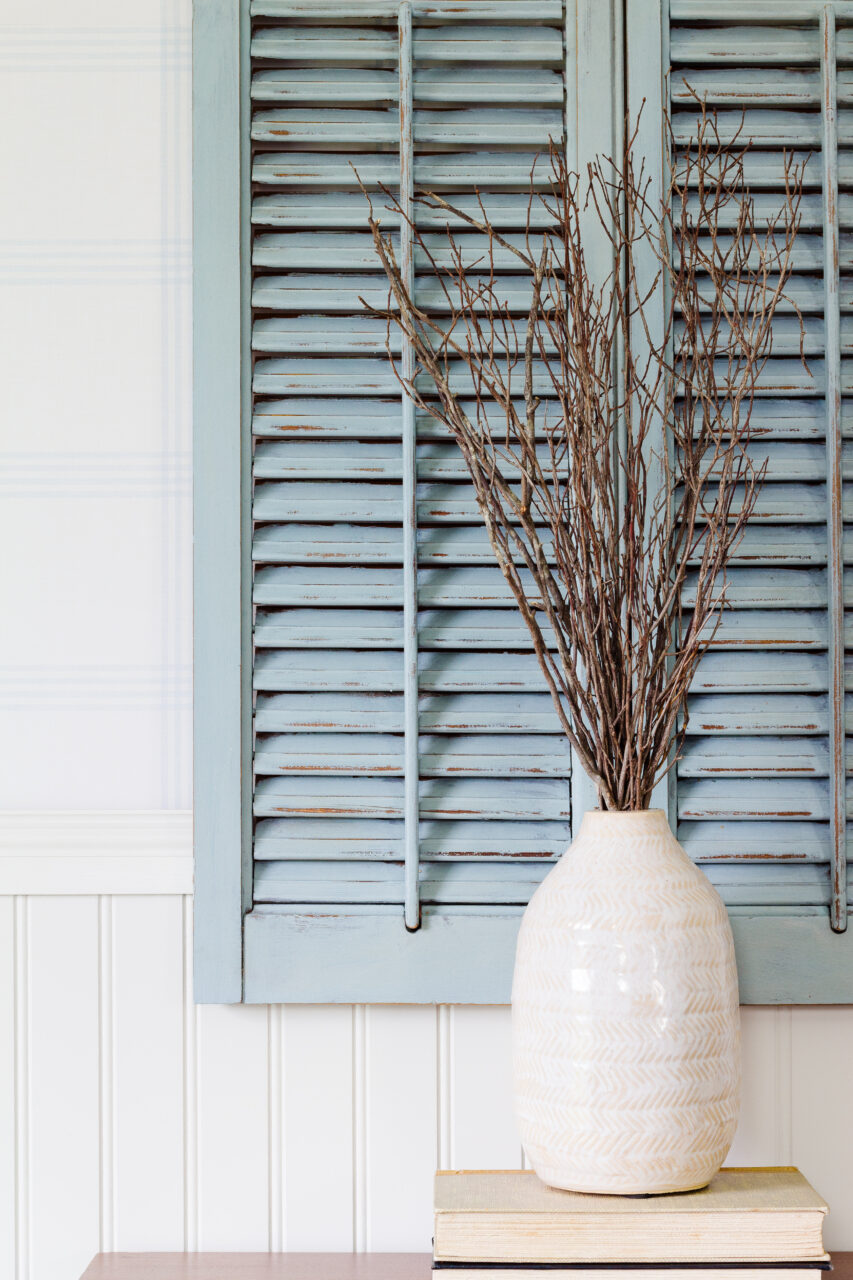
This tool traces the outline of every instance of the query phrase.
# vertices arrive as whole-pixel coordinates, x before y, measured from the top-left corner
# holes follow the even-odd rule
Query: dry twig
[[[400,329],[414,347],[416,378],[405,380],[388,341],[388,353],[398,377],[418,407],[445,425],[462,451],[495,556],[527,627],[564,731],[607,809],[642,809],[683,745],[690,682],[715,633],[726,598],[726,574],[753,510],[765,469],[750,457],[750,418],[756,389],[772,347],[772,322],[790,276],[802,186],[800,170],[785,157],[785,199],[777,216],[760,228],[743,176],[747,143],[722,139],[715,113],[698,99],[694,145],[675,154],[662,202],[653,204],[648,180],[634,158],[636,130],[627,131],[621,159],[600,158],[582,180],[568,169],[564,152],[552,145],[548,191],[531,191],[524,245],[499,234],[482,200],[477,219],[431,192],[418,193],[415,203],[446,214],[450,266],[440,266],[413,219],[413,241],[442,289],[445,307],[440,315],[420,306],[403,281],[393,245],[370,208],[374,246],[390,283],[388,307],[366,309]],[[582,228],[591,210],[610,243],[615,269],[598,284],[587,264]],[[521,317],[501,295],[498,255],[510,255],[531,286],[528,313]],[[475,271],[469,268],[452,226],[479,233],[487,248]],[[384,191],[399,219],[406,217],[396,197]]]

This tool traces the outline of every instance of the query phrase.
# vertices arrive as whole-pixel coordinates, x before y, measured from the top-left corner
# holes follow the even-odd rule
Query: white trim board
[[[192,815],[190,810],[128,810],[76,811],[0,811],[0,894],[42,895],[97,894],[184,894],[193,892]]]

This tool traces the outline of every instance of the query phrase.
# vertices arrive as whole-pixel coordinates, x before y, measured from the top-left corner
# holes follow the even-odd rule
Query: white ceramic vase
[[[535,893],[525,913],[519,934],[512,998],[514,1093],[521,1140],[533,1169],[548,1185],[585,1192],[625,1194],[665,1193],[704,1187],[719,1169],[733,1140],[738,1115],[740,1084],[740,1031],[737,980],[732,936],[726,909],[714,888],[677,842],[662,810],[587,813],[575,840]]]

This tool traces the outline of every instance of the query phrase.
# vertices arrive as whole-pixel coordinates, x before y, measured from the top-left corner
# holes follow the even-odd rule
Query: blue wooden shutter
[[[375,191],[380,181],[396,191],[412,166],[415,185],[445,191],[475,211],[477,189],[505,232],[523,232],[533,158],[564,137],[564,51],[561,0],[516,0],[474,5],[305,5],[255,0],[251,42],[253,439],[254,767],[253,926],[270,931],[324,916],[387,931],[397,946],[407,944],[405,926],[435,930],[430,912],[521,906],[570,838],[570,757],[527,637],[491,552],[461,456],[443,428],[418,413],[412,450],[404,437],[411,411],[387,363],[384,324],[365,316],[358,297],[384,305],[388,287],[376,261],[356,173]],[[444,301],[424,262],[414,261],[416,295],[440,311]],[[411,62],[413,130],[399,106]],[[524,308],[526,285],[507,274],[506,295]],[[431,246],[446,261],[443,223],[433,216]],[[417,572],[407,574],[406,532],[416,550]],[[407,532],[407,481],[414,487],[413,518]],[[468,235],[470,259],[481,257],[485,245]],[[404,655],[406,622],[411,622],[410,653]]]
[[[823,934],[846,926],[847,882],[843,521],[850,518],[849,495],[842,492],[842,437],[851,434],[849,343],[850,280],[849,115],[853,9],[846,4],[718,3],[711,7],[693,0],[673,0],[670,7],[671,103],[676,143],[688,144],[695,128],[696,108],[687,85],[717,109],[724,137],[742,123],[754,149],[747,158],[747,174],[759,216],[771,214],[782,205],[784,148],[805,163],[805,192],[790,295],[803,312],[808,371],[799,360],[799,323],[789,306],[775,320],[773,348],[753,415],[755,460],[769,458],[766,482],[731,576],[730,608],[699,674],[691,701],[687,744],[675,778],[680,840],[718,885],[740,930],[767,930],[768,917],[791,916]],[[797,954],[794,925],[788,941]],[[808,951],[797,959],[808,968]]]
[[[806,315],[811,375],[799,366],[790,317],[782,316],[757,415],[772,474],[733,577],[734,607],[696,685],[688,748],[670,787],[681,840],[718,884],[731,912],[745,1002],[853,1000],[853,935],[829,927],[834,879],[839,889],[833,923],[842,924],[844,861],[843,597],[840,564],[841,433],[850,435],[845,329],[848,314],[850,5],[718,0],[712,10],[691,0],[569,0],[411,0],[253,0],[208,0],[194,9],[196,629],[196,999],[499,1002],[508,999],[518,918],[530,893],[565,845],[591,790],[569,761],[531,652],[488,547],[456,449],[428,417],[412,421],[384,357],[384,334],[360,312],[357,295],[384,301],[352,164],[367,183],[432,185],[471,205],[478,187],[509,235],[523,228],[530,160],[570,119],[569,154],[578,160],[609,149],[625,89],[630,110],[656,101],[671,45],[676,132],[685,140],[692,126],[682,78],[723,108],[746,109],[758,150],[749,163],[758,201],[777,206],[781,148],[787,141],[810,153],[795,293]],[[412,53],[413,148],[403,152],[408,48]],[[435,286],[414,262],[419,299],[441,306]],[[836,220],[828,212],[836,152],[841,188]],[[524,287],[508,270],[505,288],[523,310]],[[652,154],[656,129],[647,113],[643,129]],[[440,251],[441,224],[428,225]]]

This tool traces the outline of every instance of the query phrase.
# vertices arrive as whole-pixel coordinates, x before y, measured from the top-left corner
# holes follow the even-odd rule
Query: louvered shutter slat
[[[255,787],[255,813],[260,816],[324,816],[331,820],[338,817],[400,818],[403,811],[403,779],[392,776],[375,778],[307,776],[302,777],[261,778]],[[478,818],[527,820],[532,819],[565,820],[570,818],[568,791],[561,781],[520,781],[513,779],[485,779],[456,778],[439,780],[428,779],[421,782],[421,813],[423,817],[469,822]]]
[[[252,171],[253,182],[266,186],[327,187],[334,190],[358,189],[359,180],[369,187],[383,184],[392,188],[398,180],[398,165],[393,157],[380,154],[354,153],[337,156],[324,153],[262,152],[256,156]],[[523,150],[423,154],[415,157],[414,173],[417,186],[440,191],[449,191],[493,188],[521,192],[529,189],[529,179],[536,152]],[[759,180],[769,184],[779,175],[774,168],[761,174]],[[819,180],[819,173],[808,174],[815,183]],[[547,135],[543,135],[542,142],[547,144]]]
[[[256,772],[265,775],[303,772],[355,775],[370,773],[403,774],[403,759],[400,738],[393,734],[378,734],[375,723],[365,726],[372,731],[367,741],[357,733],[350,734],[291,731],[286,735],[267,735],[255,755]],[[533,735],[526,736],[516,727],[516,739],[509,744],[505,738],[473,733],[470,726],[464,724],[453,727],[464,730],[464,736],[457,737],[449,732],[447,737],[421,735],[419,749],[422,777],[429,777],[447,774],[474,776],[553,775],[565,775],[567,750],[559,740],[552,745],[547,737],[543,741]],[[542,727],[552,731],[556,727],[550,718]]]
[[[254,686],[263,691],[305,690],[314,689],[343,691],[354,690],[399,691],[402,687],[402,675],[394,655],[364,650],[332,649],[327,647],[319,651],[311,650],[259,652],[255,657]],[[517,652],[491,652],[474,654],[449,650],[449,652],[422,652],[419,656],[419,689],[434,692],[451,692],[477,690],[509,692],[541,689],[541,678],[534,655]],[[801,672],[801,682],[807,676]]]
[[[257,194],[252,202],[251,219],[255,226],[305,227],[316,230],[323,227],[364,229],[364,202],[360,192],[343,191],[336,193],[335,202],[329,202],[319,193],[289,192],[285,194]],[[510,229],[524,225],[528,200],[524,193],[497,193],[490,196],[489,213],[495,227]],[[464,226],[458,219],[442,210],[426,208],[418,209],[418,225],[425,229]],[[467,216],[478,217],[481,212],[475,197],[463,192],[454,194],[453,204]],[[382,208],[382,224],[389,233],[398,227],[398,219],[392,211]],[[543,208],[533,208],[532,213],[533,226],[545,225],[547,216]]]
[[[298,694],[260,700],[256,712],[256,727],[266,732],[315,733],[379,729],[400,733],[403,727],[402,700],[398,697],[379,698],[369,695],[352,694],[344,698],[312,694]],[[483,694],[465,694],[455,697],[424,698],[419,718],[422,731],[443,732],[498,732],[510,734],[556,730],[556,715],[548,694],[496,699]]]
[[[517,22],[527,24],[533,21],[560,22],[562,15],[562,0],[463,0],[413,0],[412,9],[417,19],[423,18],[432,21],[470,23],[474,19],[484,22]],[[253,17],[300,21],[362,22],[370,25],[382,18],[388,19],[396,16],[399,0],[290,0],[252,0],[250,11]]]
[[[819,64],[819,35],[815,24],[802,28],[774,24],[750,25],[720,22],[711,26],[698,25],[708,14],[707,6],[703,13],[691,12],[689,16],[698,20],[697,25],[679,22],[680,13],[676,10],[670,11],[673,22],[670,37],[670,47],[675,79],[680,78],[683,65],[700,63],[746,65],[758,63],[766,67],[803,63]],[[784,4],[776,7],[776,15],[783,18]]]
[[[737,700],[724,696],[694,696],[691,709],[694,731],[703,735],[702,748],[709,749],[709,740],[703,736],[732,733],[754,734],[767,731],[786,736],[801,733],[826,734],[828,729],[827,700],[825,696],[812,697],[789,694],[781,694],[773,696],[751,697],[747,695]]]
[[[732,907],[828,907],[829,891],[824,869],[812,864],[787,865],[779,863],[772,867],[738,866],[736,875],[725,865],[708,865],[708,876]],[[495,863],[491,866],[502,873],[498,877],[474,876],[465,862],[425,862],[420,869],[420,895],[424,904],[452,904],[462,900],[474,904],[499,904],[523,906],[542,879],[548,867],[529,863]],[[259,862],[256,872],[257,882],[256,901],[280,902],[284,892],[293,903],[332,903],[340,901],[341,868],[327,861],[307,860],[295,865],[279,861]],[[356,904],[401,903],[400,884],[393,867],[377,859],[368,859],[345,873],[348,901]]]
[[[346,563],[400,563],[400,548],[387,528],[364,526],[351,537],[349,525],[299,525],[293,524],[284,529],[280,526],[265,528],[258,537],[255,558],[259,565],[256,573],[254,599],[258,604],[287,603],[280,593],[288,591],[301,576],[271,567],[279,563],[296,564],[320,564],[313,578],[318,583],[331,581],[328,567],[342,561]],[[485,532],[469,526],[449,525],[431,525],[418,530],[419,562],[424,570],[422,582],[435,582],[434,576],[425,574],[426,569],[434,565],[475,564],[493,564],[493,554]],[[756,548],[762,553],[773,543],[766,536],[758,540],[752,538],[744,553],[744,559],[753,558]],[[810,547],[804,550],[800,559],[820,561],[816,545],[812,556]],[[310,577],[301,577],[310,588]]]
[[[254,141],[313,145],[350,144],[361,148],[396,149],[400,133],[399,119],[396,110],[379,115],[369,111],[295,108],[288,110],[268,110],[255,115],[252,131]],[[508,145],[547,146],[549,138],[560,139],[563,131],[562,112],[558,109],[549,111],[478,110],[473,108],[467,111],[441,111],[415,112],[414,135],[416,144],[482,146]]]
[[[419,69],[428,65],[477,62],[561,68],[563,60],[562,36],[558,26],[507,26],[465,22],[449,26],[416,26],[413,36],[414,61]],[[251,57],[258,63],[269,60],[306,66],[312,64],[327,68],[338,63],[349,67],[387,65],[397,68],[398,46],[396,31],[376,25],[365,28],[295,26],[260,28],[252,38]]]
[[[818,691],[826,689],[826,669],[822,654],[809,652],[806,645],[794,650],[788,643],[780,653],[762,643],[751,652],[740,647],[733,653],[713,648],[703,659],[693,683],[693,700],[699,702],[701,718],[701,696],[707,692],[728,692],[746,695],[755,690],[763,695],[772,692]],[[738,716],[739,699],[728,704],[734,716]]]
[[[419,101],[433,105],[465,102],[480,105],[484,103],[563,106],[563,88],[559,74],[536,67],[515,68],[503,66],[498,69],[474,66],[456,67],[423,68],[419,76]],[[326,67],[314,69],[293,67],[286,70],[258,71],[252,80],[252,101],[272,104],[291,103],[367,104],[371,106],[396,104],[399,99],[399,78],[395,71]]]
[[[326,818],[262,818],[256,828],[255,857],[261,861],[312,860],[338,862],[401,859],[403,851],[403,822],[390,819],[379,824],[370,819],[348,818],[330,824]],[[426,820],[421,823],[421,851],[429,861],[443,862],[455,860],[460,853],[475,854],[495,860],[550,856],[564,848],[570,836],[568,823],[541,821],[534,826],[524,822],[481,820],[473,828],[471,823],[433,822]]]

